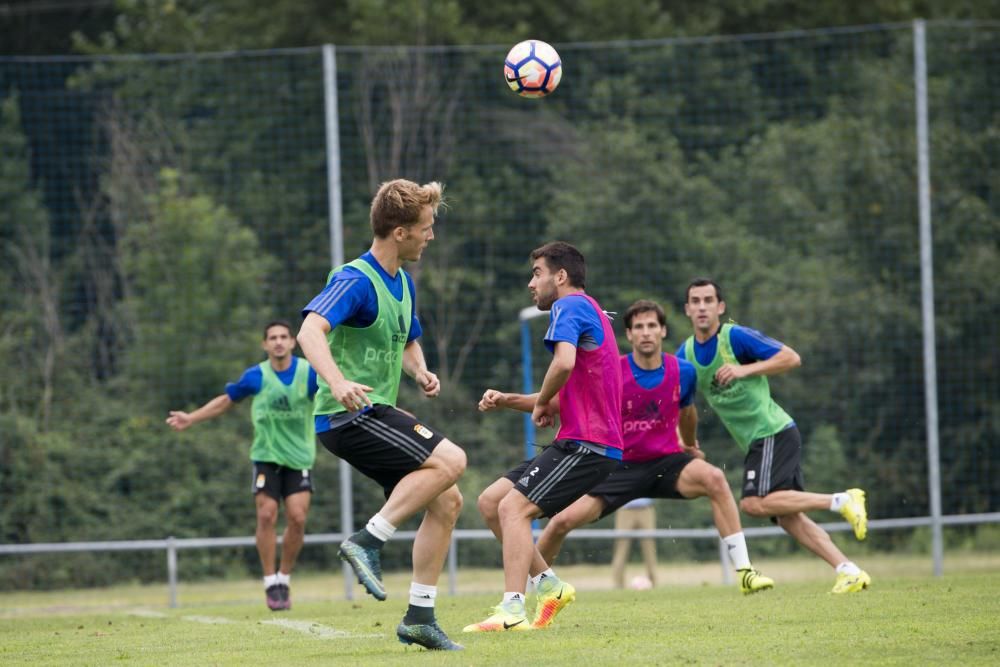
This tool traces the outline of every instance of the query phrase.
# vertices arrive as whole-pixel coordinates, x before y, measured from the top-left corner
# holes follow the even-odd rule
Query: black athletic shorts
[[[253,461],[253,468],[252,491],[253,495],[263,493],[278,501],[296,493],[313,491],[312,479],[309,470],[301,470],[289,468],[270,462],[261,462]]]
[[[417,420],[414,416],[388,405],[376,404],[346,424],[317,435],[320,441],[330,452],[346,461],[363,474],[379,483],[383,488],[387,498],[401,479],[421,466],[445,437],[429,426]]]
[[[677,491],[677,482],[682,471],[695,458],[686,453],[679,452],[643,462],[623,462],[606,478],[586,494],[601,498],[605,504],[601,516],[609,515],[631,500],[644,497],[670,499],[687,499]]]
[[[543,516],[550,517],[567,507],[599,483],[615,470],[620,462],[587,449],[574,440],[561,439],[554,442],[533,459],[522,463],[503,476],[513,482],[515,488],[543,511]]]
[[[773,435],[753,441],[745,458],[742,492],[742,497],[763,497],[778,490],[804,490],[804,480],[801,464],[801,435],[795,424]]]

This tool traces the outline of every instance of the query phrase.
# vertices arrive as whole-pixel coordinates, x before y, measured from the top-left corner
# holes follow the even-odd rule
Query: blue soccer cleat
[[[436,621],[429,624],[417,624],[407,625],[404,621],[399,624],[396,631],[397,637],[401,643],[409,645],[416,644],[430,650],[447,650],[452,651],[463,650],[464,646],[453,642],[439,626]]]
[[[387,597],[385,588],[381,580],[382,576],[380,560],[380,552],[377,548],[364,547],[348,539],[341,543],[339,553],[340,558],[350,564],[356,575],[360,584],[377,600],[384,601]]]

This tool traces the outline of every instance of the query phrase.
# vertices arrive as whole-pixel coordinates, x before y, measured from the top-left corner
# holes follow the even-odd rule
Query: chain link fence
[[[524,454],[520,415],[476,413],[475,402],[487,386],[518,391],[522,382],[518,311],[528,304],[529,250],[556,237],[581,247],[589,262],[588,289],[610,310],[623,311],[635,298],[656,298],[668,310],[670,352],[691,332],[682,307],[686,284],[695,276],[711,276],[723,286],[729,317],[787,343],[802,355],[803,367],[772,382],[773,392],[803,432],[807,488],[828,492],[857,484],[868,489],[872,517],[898,519],[930,514],[924,377],[913,25],[901,24],[768,35],[557,45],[565,67],[560,89],[543,101],[513,96],[501,79],[505,46],[335,49],[343,251],[348,260],[369,247],[368,203],[379,182],[396,177],[444,181],[449,202],[436,227],[437,239],[414,270],[426,355],[443,382],[443,397],[431,403],[404,387],[400,401],[469,451],[461,528],[482,528],[472,499]],[[300,309],[321,289],[332,260],[323,51],[317,48],[265,52],[107,58],[0,58],[0,343],[6,363],[0,370],[0,542],[18,543],[246,535],[254,523],[248,485],[249,410],[175,434],[162,423],[168,410],[200,406],[260,359],[259,327],[276,316],[298,321]],[[1000,511],[1000,362],[997,327],[1000,213],[1000,25],[928,23],[926,54],[942,513],[960,515]],[[61,566],[41,555],[0,562],[1,586],[102,583],[110,576],[106,559],[79,555]],[[340,511],[336,459],[320,451],[310,532],[338,532]],[[706,407],[698,433],[703,450],[736,481],[743,459]],[[660,503],[660,525],[703,528],[712,522],[708,503]],[[191,567],[203,575],[255,569],[255,555],[235,549],[206,555]],[[354,522],[370,517],[382,502],[380,488],[354,477]],[[606,541],[568,542],[566,562],[610,559]],[[162,578],[162,568],[133,553],[113,555],[133,577]],[[494,542],[463,542],[462,563],[499,564]],[[919,536],[894,530],[872,548],[907,549]],[[714,546],[672,544],[677,556],[715,556]],[[305,565],[331,566],[334,552],[318,549],[303,555]],[[536,323],[534,358],[545,359]],[[386,561],[405,563],[407,544]],[[777,541],[754,551],[794,549]]]

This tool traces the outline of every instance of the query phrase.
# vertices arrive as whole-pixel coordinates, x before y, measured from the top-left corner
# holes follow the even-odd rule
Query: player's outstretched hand
[[[177,431],[182,431],[192,425],[192,421],[189,414],[187,412],[179,411],[170,411],[167,419],[165,420],[167,425]]]
[[[478,405],[479,411],[486,412],[501,408],[504,397],[504,393],[494,389],[487,389],[484,393]]]

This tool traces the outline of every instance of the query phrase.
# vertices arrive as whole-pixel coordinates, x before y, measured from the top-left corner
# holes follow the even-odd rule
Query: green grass
[[[332,599],[343,591],[339,577],[298,576],[293,580],[294,610],[276,615],[266,611],[258,582],[216,582],[182,587],[180,609],[167,609],[164,586],[128,586],[102,590],[4,594],[0,600],[0,664],[73,665],[455,664],[630,665],[681,664],[715,665],[816,664],[999,664],[1000,656],[1000,572],[996,557],[967,558],[960,572],[951,561],[947,576],[931,578],[925,559],[869,557],[864,564],[874,578],[873,588],[863,594],[836,597],[827,593],[834,580],[822,566],[805,560],[766,560],[757,565],[780,582],[775,590],[750,597],[739,596],[734,587],[718,585],[718,564],[662,568],[663,585],[651,591],[615,591],[607,589],[607,567],[565,567],[561,574],[580,588],[577,602],[565,611],[550,630],[526,633],[462,635],[463,625],[483,618],[500,595],[500,573],[492,570],[462,571],[459,589],[480,591],[439,599],[438,621],[467,650],[453,654],[432,653],[397,643],[394,630],[406,607],[406,575],[387,577],[390,599],[382,604],[366,597],[351,601]]]

